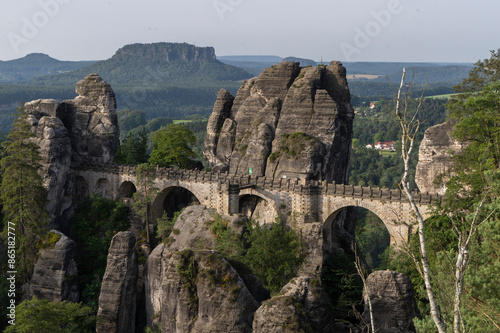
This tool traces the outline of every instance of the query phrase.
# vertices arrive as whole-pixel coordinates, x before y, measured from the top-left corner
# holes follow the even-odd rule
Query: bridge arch
[[[97,182],[96,183],[94,193],[100,195],[104,198],[111,199],[113,199],[113,193],[111,184],[109,180],[105,178],[99,178]]]
[[[88,183],[85,178],[79,175],[76,175],[75,180],[75,187],[76,193],[75,197],[79,199],[82,203],[85,199],[88,199],[90,195],[89,189],[90,190]]]
[[[181,186],[173,185],[167,187],[160,191],[153,202],[152,209],[153,221],[155,221],[163,215],[163,212],[166,212],[169,217],[172,217],[176,211],[178,211],[185,207],[195,204],[200,204],[200,200],[196,196],[195,194],[188,189]]]
[[[132,198],[133,194],[137,192],[137,189],[134,183],[130,181],[125,181],[121,183],[118,192],[118,196],[120,199],[123,198]]]
[[[270,197],[264,194],[253,190],[249,189],[240,191],[239,198],[239,213],[247,216],[254,219],[258,223],[262,225],[274,222],[278,212],[275,198]]]
[[[398,247],[407,242],[412,231],[412,226],[405,221],[408,219],[403,219],[404,214],[410,215],[410,212],[400,207],[395,209],[392,205],[387,205],[380,201],[362,200],[348,200],[344,199],[343,202],[339,202],[338,204],[332,205],[331,209],[325,212],[323,216],[323,220],[326,227],[333,223],[338,214],[348,207],[359,207],[364,208],[376,215],[384,224],[390,235],[390,245]]]

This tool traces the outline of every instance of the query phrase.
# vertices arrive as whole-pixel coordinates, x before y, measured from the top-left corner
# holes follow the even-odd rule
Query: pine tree
[[[0,162],[0,167],[3,175],[1,185],[0,199],[3,206],[4,222],[4,237],[15,228],[16,260],[16,269],[20,277],[25,280],[30,279],[33,266],[36,259],[36,243],[38,239],[47,229],[49,220],[47,213],[44,209],[47,193],[42,183],[42,179],[38,173],[40,159],[39,148],[31,139],[34,135],[30,130],[30,126],[27,121],[27,115],[20,106],[17,112],[13,127],[4,144],[4,156]]]
[[[136,166],[136,171],[138,190],[133,197],[133,207],[142,219],[146,229],[146,241],[150,246],[150,222],[152,218],[152,205],[158,193],[158,189],[154,186],[155,174],[155,166],[146,163]]]

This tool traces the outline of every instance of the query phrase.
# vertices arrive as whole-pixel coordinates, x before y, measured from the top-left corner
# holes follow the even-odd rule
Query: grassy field
[[[382,76],[383,75],[376,75],[358,74],[352,74],[350,75],[346,75],[347,79],[367,79],[371,80],[372,79],[376,79]]]
[[[173,120],[173,122],[174,124],[187,123],[193,122],[193,120],[175,119],[177,120]]]
[[[437,99],[441,98],[442,99],[448,99],[452,96],[457,94],[453,93],[451,94],[446,94],[440,95],[428,96],[425,98],[430,98]]]
[[[380,150],[379,153],[382,156],[386,157],[396,155],[396,152],[394,151],[384,151]]]

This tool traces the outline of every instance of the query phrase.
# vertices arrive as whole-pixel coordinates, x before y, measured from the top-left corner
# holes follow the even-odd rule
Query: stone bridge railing
[[[226,184],[231,187],[251,187],[280,192],[289,192],[309,194],[318,194],[367,199],[389,202],[408,202],[408,200],[400,189],[392,189],[365,187],[341,184],[329,183],[325,181],[309,180],[294,178],[270,179],[263,176],[230,176],[226,173],[220,173],[192,170],[184,170],[158,167],[156,170],[156,177],[160,179],[164,179],[193,182],[198,183],[217,183]],[[76,169],[109,173],[135,175],[135,170],[136,166],[132,165],[110,164],[85,164],[77,167]],[[422,193],[418,191],[412,191],[413,197],[417,205],[429,205],[433,203],[441,201],[441,196],[437,194],[426,193]]]

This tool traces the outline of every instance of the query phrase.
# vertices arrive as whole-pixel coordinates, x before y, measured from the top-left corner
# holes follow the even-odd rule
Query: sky
[[[434,62],[473,62],[490,57],[490,51],[500,48],[500,19],[500,0],[348,0],[98,0],[0,0],[0,61],[20,58],[30,53],[44,53],[60,60],[102,60],[110,58],[119,48],[131,43],[184,42],[198,46],[214,46],[217,55],[276,55],[281,57],[294,56],[313,60]]]

